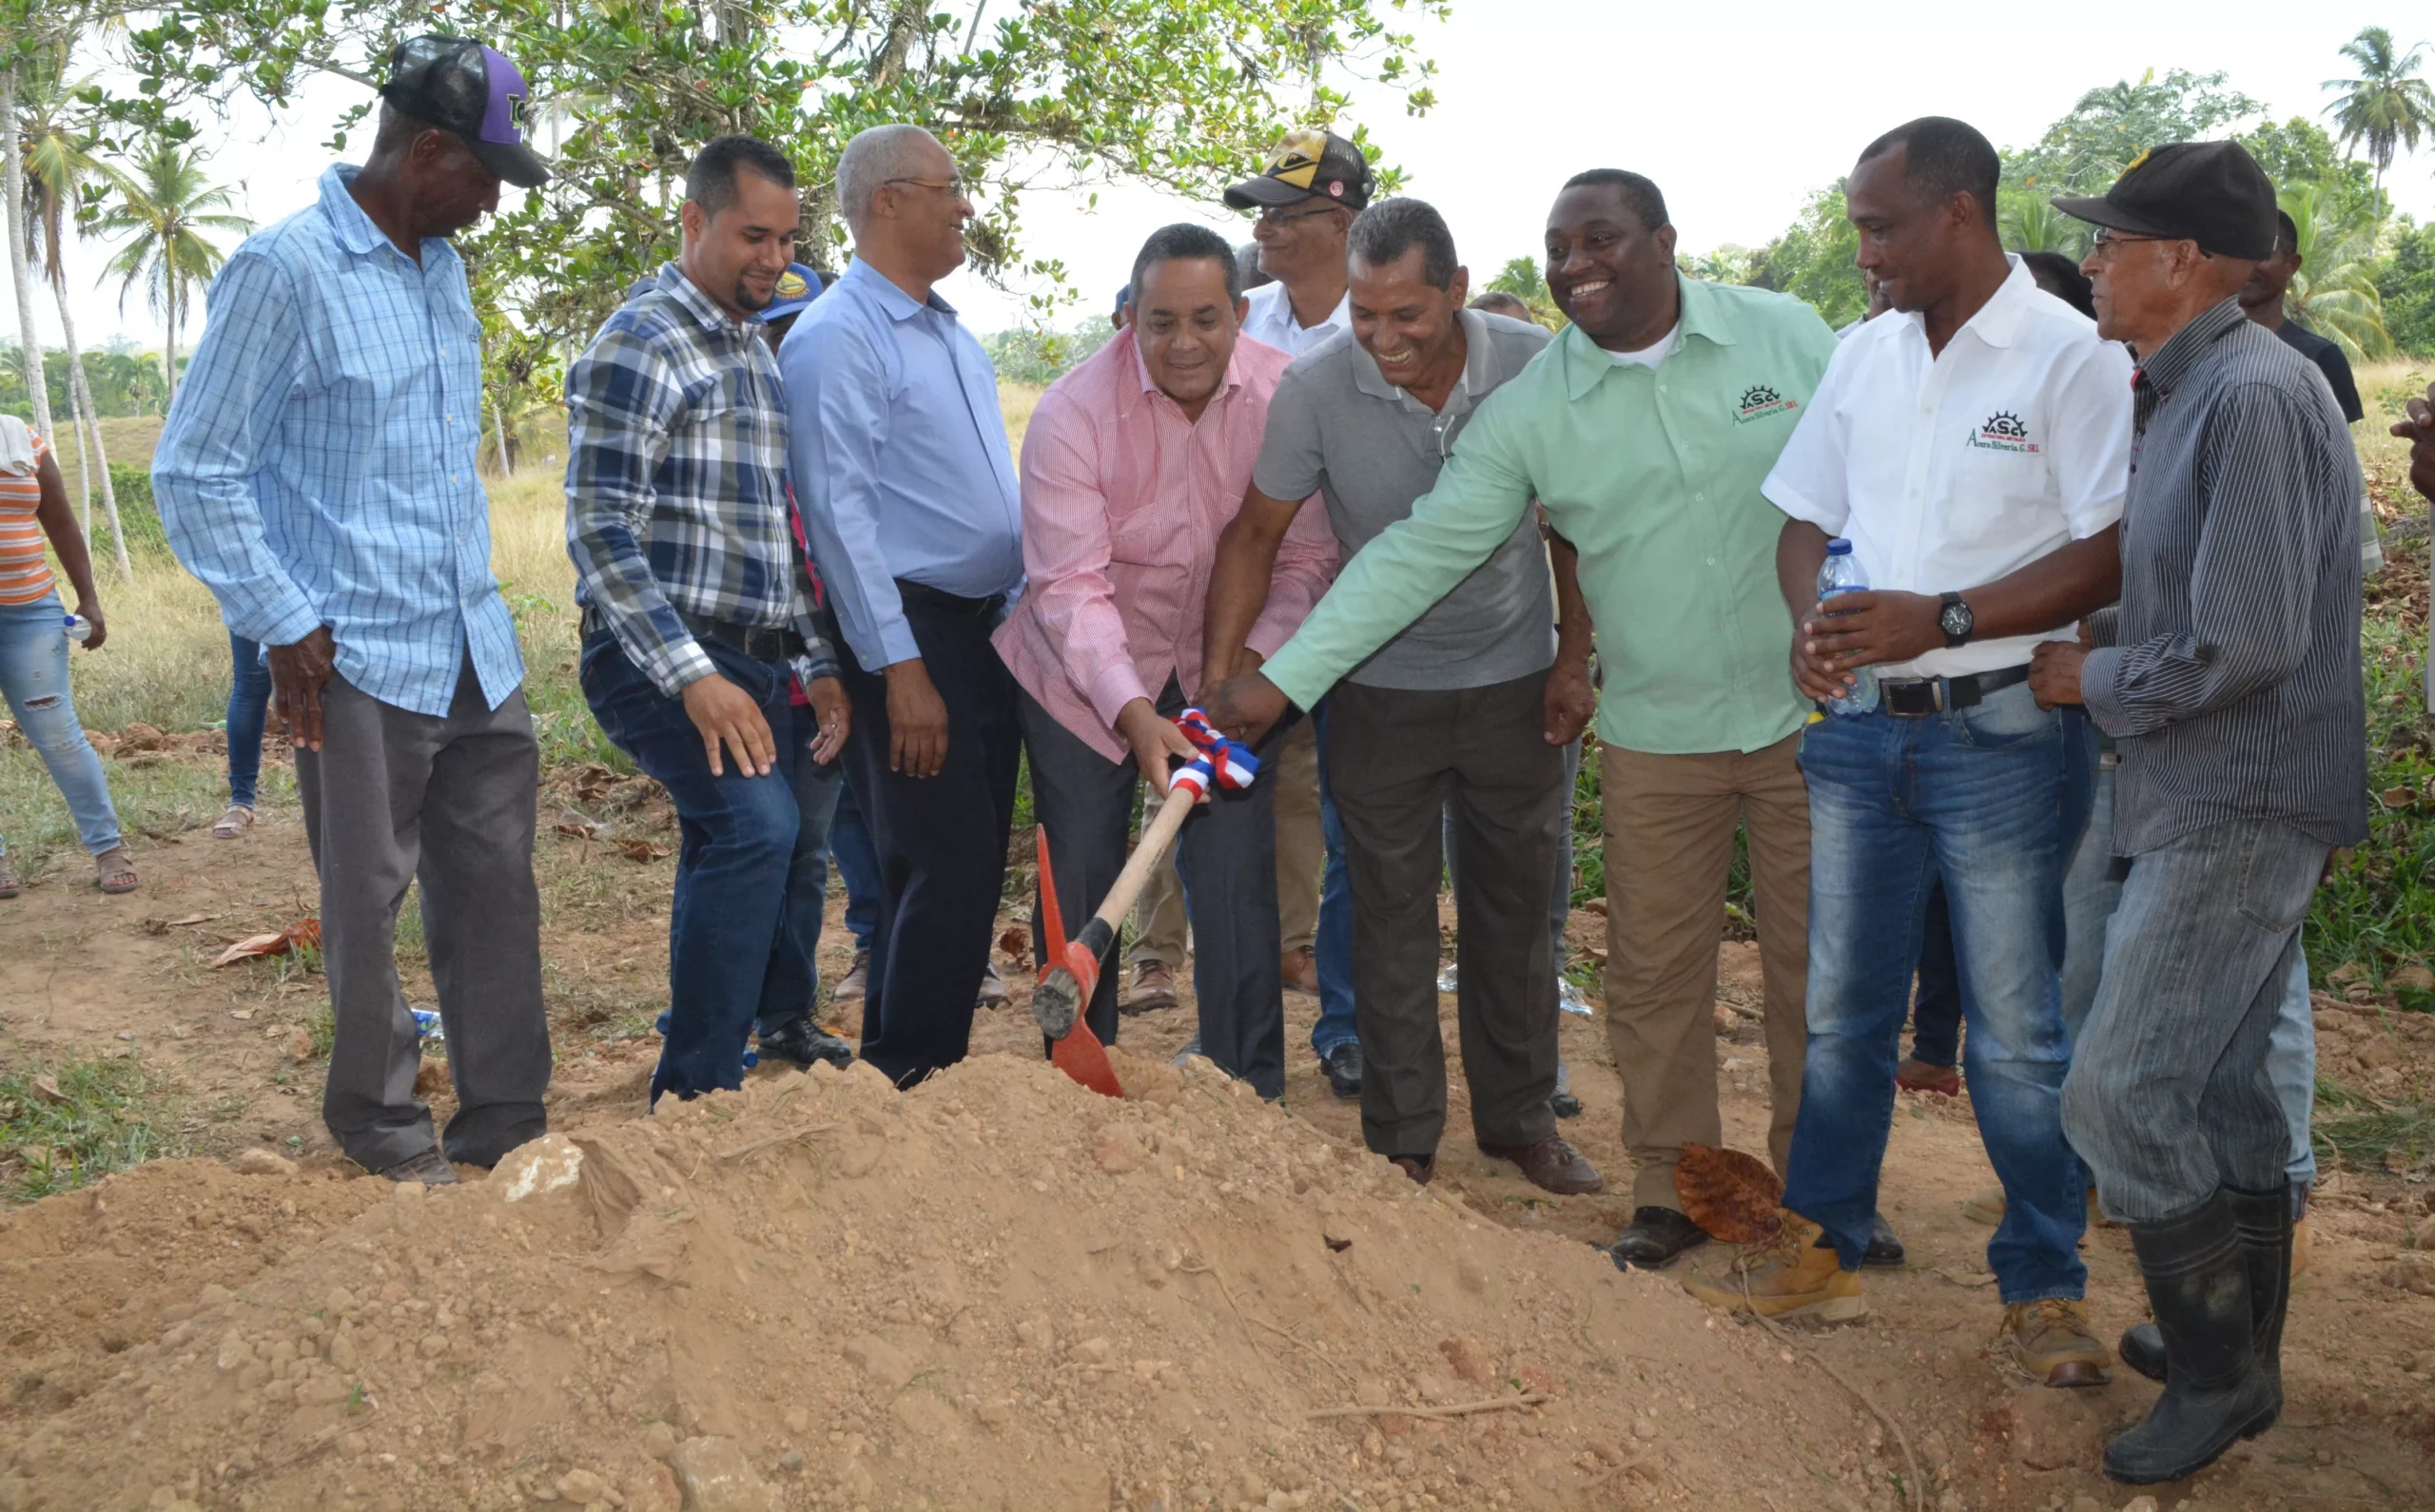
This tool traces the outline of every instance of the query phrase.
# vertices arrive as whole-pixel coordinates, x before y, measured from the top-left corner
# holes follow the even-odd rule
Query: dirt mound
[[[1134,1101],[1090,1096],[1036,1061],[986,1055],[903,1095],[871,1071],[782,1075],[649,1118],[582,1122],[519,1153],[485,1181],[432,1192],[321,1173],[162,1162],[0,1221],[16,1394],[0,1408],[0,1508],[576,1507],[646,1509],[1297,1507],[1809,1505],[1828,1480],[1843,1506],[1890,1506],[1890,1456],[1858,1405],[1812,1374],[1794,1386],[1776,1340],[1711,1319],[1666,1278],[1621,1274],[1586,1246],[1491,1224],[1207,1071],[1125,1060]]]

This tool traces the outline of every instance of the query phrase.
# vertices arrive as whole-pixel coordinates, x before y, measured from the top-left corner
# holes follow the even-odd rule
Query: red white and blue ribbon
[[[1214,786],[1239,790],[1252,785],[1260,765],[1247,745],[1226,737],[1212,725],[1203,709],[1189,707],[1174,720],[1200,755],[1170,776],[1170,792],[1181,791],[1196,803]]]

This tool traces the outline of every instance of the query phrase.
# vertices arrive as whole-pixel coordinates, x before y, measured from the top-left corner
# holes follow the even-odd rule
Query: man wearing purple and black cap
[[[537,760],[514,624],[491,572],[488,503],[474,464],[481,427],[480,330],[461,260],[446,240],[496,208],[502,181],[532,188],[549,176],[521,136],[527,83],[509,59],[469,39],[423,35],[394,48],[370,159],[326,169],[316,204],[245,241],[212,283],[207,324],[155,454],[154,487],[165,527],[182,561],[215,592],[231,631],[267,646],[276,699],[293,742],[307,836],[321,882],[322,946],[335,1020],[322,1117],[347,1156],[397,1181],[454,1182],[451,1161],[486,1167],[544,1131],[551,1054],[542,995],[533,850]],[[419,1036],[399,986],[392,949],[398,907],[415,882],[458,1102],[441,1149],[427,1107],[413,1096]]]

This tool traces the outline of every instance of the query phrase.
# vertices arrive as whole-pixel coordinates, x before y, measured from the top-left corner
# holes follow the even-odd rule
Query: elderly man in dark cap
[[[2133,386],[2139,448],[2124,513],[2121,617],[2113,646],[2043,645],[2032,679],[2042,703],[2080,703],[2121,744],[2113,850],[2130,861],[2097,996],[2062,1092],[2066,1133],[2094,1171],[2104,1210],[2129,1228],[2156,1321],[2124,1336],[2123,1360],[2166,1386],[2148,1417],[2105,1450],[2106,1473],[2131,1484],[2182,1480],[2274,1423],[2282,1404],[2279,1356],[2292,1233],[2286,1118],[2268,1076],[2267,1056],[2304,918],[2332,849],[2367,837],[2356,503],[2361,473],[2341,413],[2309,360],[2245,316],[2237,296],[2275,245],[2275,195],[2258,165],[2231,142],[2161,145],[2139,158],[2103,198],[2058,198],[2057,206],[2100,227],[2087,263],[2103,335],[2128,342],[2142,359]]]

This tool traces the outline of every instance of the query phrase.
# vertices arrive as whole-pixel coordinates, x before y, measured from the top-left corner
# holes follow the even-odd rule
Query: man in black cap
[[[397,1181],[454,1182],[450,1161],[485,1166],[542,1132],[551,1054],[544,1012],[532,859],[537,759],[514,623],[491,572],[488,504],[474,464],[481,428],[480,330],[461,261],[447,240],[496,208],[502,182],[537,186],[549,174],[522,139],[524,76],[498,52],[466,38],[422,35],[396,47],[369,160],[327,168],[314,204],[244,241],[211,285],[209,320],[155,454],[154,487],[165,527],[184,564],[212,590],[233,632],[267,646],[277,701],[294,746],[306,833],[321,882],[322,945],[335,1023],[322,1117],[348,1157]],[[439,1148],[428,1108],[414,1096],[419,1037],[399,986],[392,949],[398,905],[415,881],[458,1103]]]
[[[1262,174],[1224,191],[1229,207],[1258,212],[1253,227],[1259,270],[1276,281],[1247,293],[1251,307],[1241,333],[1297,356],[1349,324],[1346,235],[1353,219],[1369,202],[1375,184],[1364,156],[1353,143],[1333,133],[1305,128],[1287,133]]]
[[[2287,1120],[2268,1076],[2268,1052],[2304,919],[2331,850],[2367,837],[2356,505],[2362,478],[2347,427],[2325,382],[2304,357],[2244,317],[2238,295],[2275,248],[2274,190],[2255,163],[2231,142],[2161,145],[2138,158],[2103,198],[2058,198],[2057,207],[2100,226],[2088,261],[2101,332],[2141,354],[2133,392],[2139,444],[2124,514],[2121,615],[2113,646],[2041,645],[2031,679],[2041,703],[2084,705],[2121,746],[2112,845],[2131,862],[2109,934],[2105,973],[2061,1094],[2066,1133],[2094,1173],[2104,1211],[2129,1229],[2156,1321],[2123,1337],[2123,1361],[2167,1385],[2146,1420],[2107,1446],[2106,1473],[2132,1484],[2181,1480],[2275,1422],[2282,1401],[2279,1357],[2293,1228]]]
[[[2271,256],[2256,263],[2238,299],[2248,317],[2273,333],[2323,371],[2346,422],[2355,422],[2365,416],[2350,367],[2339,345],[2288,318],[2285,305],[2288,289],[2304,263],[2297,245],[2297,228],[2289,213],[2276,209],[2276,234]]]

